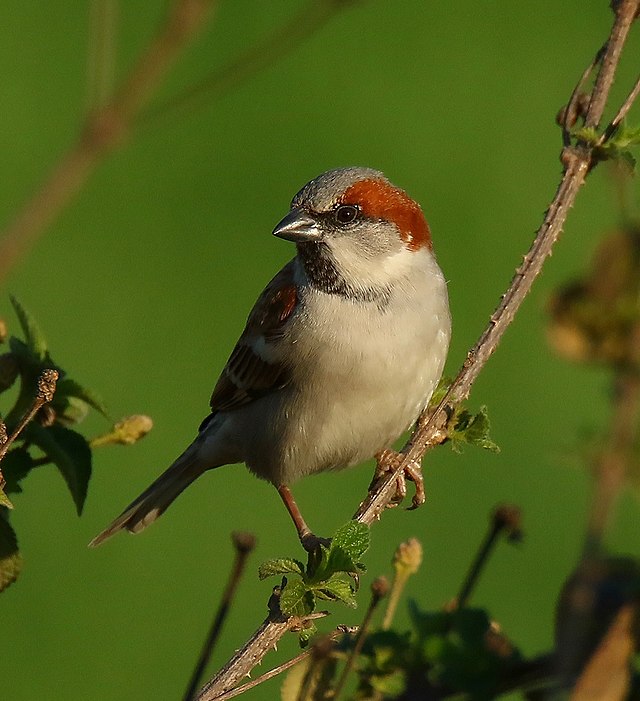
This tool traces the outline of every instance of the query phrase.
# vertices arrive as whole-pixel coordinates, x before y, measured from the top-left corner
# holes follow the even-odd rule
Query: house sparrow
[[[302,544],[310,550],[318,542],[302,517],[288,486],[303,476],[353,465],[384,452],[416,419],[429,400],[443,370],[450,337],[450,319],[446,282],[433,254],[430,231],[419,205],[374,169],[351,167],[328,171],[306,184],[292,200],[290,211],[272,233],[297,245],[297,255],[275,276],[257,300],[244,329],[214,389],[210,415],[204,420],[194,441],[171,466],[90,544],[96,546],[123,528],[137,533],[157,519],[182,491],[205,471],[227,464],[244,462],[254,474],[276,486],[295,524]],[[416,472],[408,474],[414,481],[422,479]]]

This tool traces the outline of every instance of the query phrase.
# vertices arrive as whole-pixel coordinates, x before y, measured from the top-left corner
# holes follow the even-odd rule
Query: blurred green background
[[[218,97],[147,122],[99,166],[86,187],[3,283],[0,312],[18,333],[7,292],[14,292],[45,329],[53,355],[74,377],[101,394],[115,416],[148,412],[156,426],[136,447],[98,450],[84,515],[78,520],[64,482],[54,467],[37,470],[27,480],[11,517],[26,561],[20,580],[0,596],[0,618],[5,640],[0,658],[3,696],[8,699],[178,699],[183,692],[231,563],[230,530],[257,533],[259,544],[210,668],[218,668],[264,619],[271,582],[258,583],[255,567],[266,558],[300,554],[295,533],[275,491],[235,465],[205,476],[154,526],[138,538],[121,535],[96,551],[85,545],[182,450],[207,412],[210,392],[259,291],[293,252],[291,245],[269,236],[293,195],[310,178],[331,167],[356,164],[379,168],[420,202],[431,225],[438,259],[449,281],[454,333],[447,371],[453,375],[482,329],[528,245],[560,178],[560,133],[553,118],[611,27],[608,1],[440,2],[371,0],[349,4],[301,46]],[[488,609],[527,656],[551,647],[555,598],[580,553],[590,485],[576,449],[582,430],[599,427],[607,416],[607,373],[573,366],[554,356],[545,343],[545,304],[552,289],[581,271],[600,236],[619,221],[614,186],[606,167],[591,175],[546,270],[473,390],[471,407],[488,404],[499,456],[469,448],[460,456],[445,447],[430,453],[424,464],[428,503],[416,512],[388,511],[373,530],[365,589],[373,576],[389,572],[394,546],[411,535],[421,539],[425,553],[423,568],[408,590],[424,607],[438,607],[454,596],[485,529],[489,509],[500,500],[514,502],[524,509],[526,540],[519,548],[500,546],[472,601]],[[89,5],[75,2],[31,3],[5,0],[0,33],[0,63],[5,66],[0,91],[0,219],[5,225],[74,139],[86,107]],[[209,25],[168,76],[154,105],[195,83],[281,25],[304,5],[296,0],[269,3],[220,1]],[[351,517],[369,482],[371,464],[350,471],[310,478],[293,489],[315,532],[328,534]],[[120,3],[116,28],[116,81],[122,79],[163,18],[167,4],[150,0],[144,3]],[[637,555],[637,502],[626,497],[608,538],[612,549]],[[613,96],[619,100],[629,86],[639,46],[637,35],[628,46]],[[295,653],[297,642],[293,635],[268,657],[262,671]],[[359,622],[364,605],[356,613],[336,606],[325,626]],[[278,679],[254,691],[247,698],[276,699]],[[90,436],[108,428],[104,421],[92,416],[83,431]]]

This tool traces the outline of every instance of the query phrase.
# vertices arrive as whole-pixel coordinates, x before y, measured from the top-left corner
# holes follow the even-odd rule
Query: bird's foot
[[[395,493],[391,500],[390,507],[396,506],[403,501],[407,494],[406,479],[415,483],[415,492],[409,510],[416,509],[426,501],[426,497],[421,465],[416,461],[411,461],[395,476]],[[405,457],[402,453],[391,450],[385,450],[376,455],[377,464],[373,479],[369,489],[370,491],[390,474],[396,471]]]

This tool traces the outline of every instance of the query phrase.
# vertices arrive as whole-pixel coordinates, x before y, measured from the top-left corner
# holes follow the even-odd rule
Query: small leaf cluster
[[[593,148],[594,158],[598,160],[614,160],[627,166],[631,172],[635,172],[637,161],[630,149],[640,145],[640,128],[623,125],[600,144],[601,137],[595,128],[583,127],[574,131],[573,136],[577,141],[585,143]]]
[[[360,559],[369,546],[370,539],[369,528],[364,524],[354,521],[350,521],[335,532],[328,546],[320,543],[309,555],[307,565],[296,559],[283,558],[266,561],[259,568],[259,579],[277,575],[297,575],[284,578],[279,601],[280,610],[286,615],[304,617],[314,612],[319,601],[339,601],[352,608],[356,607],[355,593],[358,587],[358,575],[366,569]],[[308,627],[301,633],[301,643],[305,645],[316,630]]]
[[[0,355],[0,392],[5,398],[16,397],[0,424],[5,435],[10,436],[32,407],[37,393],[38,379],[45,368],[57,371],[59,378],[52,401],[42,407],[16,438],[0,464],[0,535],[0,592],[14,581],[19,573],[21,562],[16,536],[9,522],[9,510],[13,506],[6,495],[22,493],[24,479],[36,468],[52,464],[58,469],[68,488],[79,516],[82,512],[92,471],[92,444],[74,428],[92,409],[109,419],[105,405],[94,393],[69,376],[51,356],[45,337],[36,321],[16,298],[12,297],[11,301],[21,328],[23,339],[13,335],[8,340],[8,350]],[[125,442],[114,439],[109,441],[102,437],[102,442]],[[0,342],[7,340],[5,332]]]
[[[461,404],[452,409],[446,428],[447,440],[451,442],[451,446],[454,451],[461,453],[465,444],[471,445],[497,453],[500,452],[500,448],[492,439],[490,435],[490,423],[487,406],[481,406],[479,411],[475,414],[471,412]],[[429,407],[433,409],[439,405],[446,395],[452,383],[451,377],[443,377],[436,388],[429,403]]]
[[[448,437],[451,442],[454,451],[461,452],[464,444],[476,446],[496,453],[500,452],[500,447],[490,438],[490,423],[486,406],[481,406],[476,415],[461,406],[456,409],[453,417],[448,424],[447,431]]]
[[[410,606],[411,630],[403,633],[381,630],[373,633],[366,641],[359,659],[359,681],[355,699],[380,698],[446,698],[466,694],[475,699],[487,699],[495,697],[500,682],[514,666],[521,662],[521,655],[503,635],[498,632],[485,610],[474,608],[424,612],[413,602]]]

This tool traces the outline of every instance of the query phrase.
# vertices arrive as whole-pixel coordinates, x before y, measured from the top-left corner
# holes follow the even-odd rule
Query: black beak
[[[322,233],[318,226],[317,221],[300,209],[294,208],[284,217],[274,229],[272,233],[280,238],[297,243],[320,241],[322,237]]]

